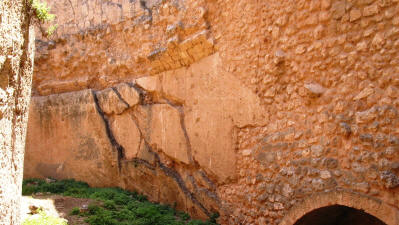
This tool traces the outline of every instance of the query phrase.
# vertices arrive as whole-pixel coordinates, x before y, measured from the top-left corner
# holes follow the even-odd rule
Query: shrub
[[[48,7],[46,2],[42,2],[39,0],[29,0],[29,2],[33,11],[34,11],[34,14],[39,21],[43,23],[46,22],[50,22],[54,20],[55,16],[55,15],[50,13],[50,9],[49,5]]]
[[[112,200],[106,200],[104,203],[103,207],[110,210],[114,210],[116,209],[116,205],[114,201]]]
[[[86,212],[80,212],[79,208],[73,208],[70,214],[86,217],[86,222],[92,225],[180,225],[216,225],[217,214],[215,214],[206,222],[198,220],[190,220],[190,216],[186,213],[182,212],[177,212],[174,208],[169,205],[157,204],[148,201],[146,197],[135,192],[131,192],[118,188],[90,188],[87,183],[71,180],[64,180],[48,183],[42,180],[35,179],[24,180],[22,189],[24,195],[39,192],[49,192],[69,196],[94,199],[103,202],[103,204],[95,203],[90,204]]]
[[[40,24],[51,22],[55,19],[55,15],[50,13],[50,8],[47,4],[46,2],[43,2],[39,0],[29,0],[29,5],[32,13],[39,23]],[[55,31],[58,27],[57,23],[56,25],[50,25],[46,31],[45,37],[46,36],[51,36]],[[42,32],[44,31],[41,28]]]
[[[71,210],[70,215],[79,215],[80,213],[80,208],[79,207],[75,207]]]

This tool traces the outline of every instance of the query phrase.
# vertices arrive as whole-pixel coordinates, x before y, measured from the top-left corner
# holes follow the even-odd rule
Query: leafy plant
[[[39,0],[29,0],[29,2],[32,8],[37,19],[41,22],[50,22],[54,20],[55,16],[55,15],[50,13],[50,7],[46,5],[48,4],[46,2],[42,2]]]
[[[47,36],[51,36],[55,31],[58,27],[58,24],[54,24],[56,25],[50,25],[47,30],[46,33],[47,31]]]
[[[40,29],[43,31],[40,25],[46,23],[52,22],[55,18],[55,14],[51,14],[50,12],[51,8],[48,6],[46,2],[38,0],[28,0],[30,8],[33,14],[37,20],[38,20]],[[51,36],[59,26],[56,24],[54,25],[50,25],[46,31],[45,30],[46,36]]]
[[[97,200],[103,203],[93,203],[89,205],[87,211],[81,213],[78,207],[72,209],[70,214],[85,217],[88,224],[95,225],[216,225],[217,214],[215,214],[208,219],[208,221],[190,220],[190,216],[186,213],[177,211],[172,206],[153,203],[148,201],[146,197],[135,192],[131,192],[118,188],[90,188],[87,183],[71,180],[64,180],[48,183],[43,180],[37,179],[29,179],[23,181],[23,194],[28,195],[39,192],[47,192],[81,198],[88,198]]]
[[[75,207],[71,210],[70,215],[79,215],[80,213],[80,211],[79,207]]]

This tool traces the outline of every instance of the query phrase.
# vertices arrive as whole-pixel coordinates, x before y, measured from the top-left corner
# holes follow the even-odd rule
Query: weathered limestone
[[[141,133],[133,119],[131,115],[127,114],[120,115],[116,116],[112,122],[111,121],[110,130],[114,133],[115,139],[120,145],[124,146],[124,153],[127,160],[130,160],[136,157],[140,147],[141,139]]]
[[[237,79],[230,74],[221,70],[222,67],[219,55],[215,54],[202,60],[200,63],[196,63],[187,69],[182,69],[174,71],[166,72],[160,75],[163,82],[162,87],[164,95],[179,102],[184,102],[185,108],[189,109],[185,114],[185,123],[187,127],[187,133],[191,142],[193,158],[205,169],[218,177],[221,182],[228,178],[233,178],[235,169],[235,153],[233,149],[232,131],[234,126],[240,127],[249,124],[255,125],[261,123],[261,110],[258,97],[243,87]]]
[[[149,129],[151,130],[150,139],[150,144],[162,150],[166,154],[174,159],[179,162],[182,162],[188,164],[191,160],[188,152],[190,147],[182,128],[182,124],[180,112],[178,110],[167,104],[155,104],[152,108],[151,115],[152,113],[151,123]]]
[[[165,187],[150,192],[143,187],[148,187],[144,180],[139,182],[130,180],[141,179],[142,175],[137,170],[147,170],[147,176],[153,176],[152,180],[161,179],[156,170],[173,180],[183,194],[179,207],[189,210],[186,199],[187,187],[192,181],[186,181],[170,168],[172,162],[181,163],[194,168],[200,167],[207,171],[203,175],[210,182],[206,174],[217,178],[217,182],[224,182],[235,177],[235,154],[233,150],[232,129],[236,126],[260,123],[260,110],[257,106],[258,97],[244,89],[237,80],[226,72],[221,71],[220,56],[215,54],[194,64],[187,69],[176,70],[155,76],[137,79],[128,84],[122,84],[96,92],[89,90],[39,97],[33,97],[27,142],[30,147],[26,154],[25,177],[34,177],[73,178],[83,180],[94,186],[109,186],[118,185],[139,190],[149,195],[151,199],[169,202],[176,198],[175,194],[168,194],[170,190]],[[202,204],[215,204],[212,199],[204,203],[194,200],[194,215],[205,215],[210,212],[203,209]],[[210,198],[203,194],[210,193],[215,190],[197,189],[194,197],[198,194],[203,199]],[[139,91],[146,101],[140,103]],[[246,107],[240,107],[244,102],[252,103]],[[208,74],[212,75],[206,80],[202,79]],[[158,193],[165,195],[159,200]],[[131,164],[141,165],[138,169]],[[181,86],[181,89],[175,89],[176,86]],[[208,88],[214,89],[209,93]]]
[[[5,0],[0,2],[0,224],[20,225],[20,206],[23,166],[23,162],[29,101],[31,93],[31,81],[33,69],[34,31],[30,24],[25,1],[20,0],[16,1]]]
[[[80,180],[85,180],[90,184],[96,186],[102,185],[109,186],[116,184],[114,178],[117,177],[118,171],[117,150],[113,148],[111,139],[107,133],[107,125],[102,118],[103,116],[97,107],[93,94],[91,90],[79,91],[60,95],[53,95],[46,97],[33,97],[30,110],[27,139],[27,146],[30,146],[29,151],[25,156],[25,177],[52,177],[58,179],[74,178]],[[41,162],[36,164],[30,162]]]
[[[34,80],[33,99],[27,151],[26,176],[50,176],[49,171],[60,178],[71,177],[88,181],[94,185],[114,185],[143,192],[152,200],[172,203],[198,217],[203,217],[217,210],[221,215],[220,224],[265,224],[276,225],[280,223],[293,224],[311,210],[337,203],[367,212],[390,225],[397,225],[397,217],[388,218],[378,207],[384,208],[392,215],[397,215],[399,175],[399,99],[398,55],[399,51],[399,2],[367,0],[357,1],[330,0],[266,1],[225,0],[127,1],[50,1],[55,11],[61,14],[58,19],[59,29],[51,41],[39,36],[36,72]],[[97,158],[87,161],[86,173],[62,166],[79,164],[77,143],[93,143]],[[314,204],[306,205],[311,197],[329,193]],[[54,169],[38,169],[48,162],[52,162]],[[82,129],[70,129],[77,120]],[[345,195],[343,190],[354,195]]]

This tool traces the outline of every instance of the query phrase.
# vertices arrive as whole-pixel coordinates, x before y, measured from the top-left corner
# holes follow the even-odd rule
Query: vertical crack
[[[114,136],[110,127],[109,121],[107,117],[101,108],[99,104],[97,96],[95,91],[93,90],[92,89],[93,100],[94,98],[95,106],[97,111],[101,117],[104,123],[106,131],[107,136],[110,141],[112,146],[117,150],[118,156],[118,163],[119,173],[121,170],[121,160],[125,158],[124,148],[117,142]]]
[[[196,198],[194,193],[190,192],[179,173],[163,164],[161,161],[160,156],[153,150],[152,149],[150,145],[147,141],[146,138],[141,130],[139,125],[138,120],[133,114],[132,116],[133,120],[136,125],[138,128],[140,134],[141,140],[145,142],[144,143],[149,152],[154,155],[156,163],[164,174],[170,177],[174,180],[185,195],[204,212],[207,216],[211,216],[211,213],[204,207],[200,201]],[[140,160],[136,161],[139,162],[143,162]]]
[[[138,118],[132,114],[131,116],[140,134],[140,143],[144,142],[145,146],[155,159],[155,167],[149,162],[143,159],[136,157],[126,162],[133,162],[144,166],[150,169],[159,168],[166,176],[170,177],[175,181],[179,188],[184,194],[194,204],[199,207],[201,211],[205,213],[207,216],[211,216],[212,213],[206,209],[202,203],[197,199],[196,194],[189,190],[180,174],[172,168],[170,168],[163,163],[158,153],[154,151],[149,143],[145,134],[149,134],[149,130],[144,134],[139,125]],[[158,104],[167,104],[176,109],[179,113],[181,128],[184,134],[187,148],[187,154],[191,165],[194,165],[195,168],[199,168],[199,164],[194,161],[192,154],[192,147],[185,123],[185,113],[182,105],[164,97],[163,102]],[[139,94],[140,102],[139,100],[139,105],[146,106],[150,106],[158,103],[154,103],[152,97],[141,87],[134,83],[127,83],[129,87],[134,88]],[[207,189],[202,188],[200,191],[196,184],[196,191],[203,192],[218,203],[220,203],[218,196]],[[123,148],[116,142],[108,125],[107,126],[107,133],[115,148],[122,150],[122,155],[123,157]],[[108,120],[96,100],[96,107],[103,119],[105,124],[108,124]],[[215,187],[211,180],[202,172],[201,175],[209,185],[213,188]],[[116,88],[112,88],[120,100],[128,105]],[[94,92],[93,97],[97,98]],[[151,109],[147,113],[151,113]]]
[[[166,99],[165,99],[167,103],[168,104],[174,108],[178,110],[180,119],[180,125],[184,135],[186,143],[187,151],[187,153],[190,163],[193,163],[194,161],[192,155],[192,148],[190,138],[189,138],[185,123],[185,114],[182,106],[171,102],[170,100]]]
[[[190,192],[186,185],[185,185],[183,180],[179,173],[174,170],[173,169],[166,166],[162,163],[158,154],[152,150],[152,148],[147,144],[149,143],[145,142],[149,150],[155,157],[156,161],[159,166],[159,167],[165,174],[166,175],[174,179],[176,183],[177,183],[179,187],[186,196],[203,211],[207,216],[211,216],[212,214],[204,207],[200,201],[196,198],[194,193]]]
[[[128,103],[121,95],[118,90],[114,87],[110,88],[112,89],[114,93],[118,96],[119,100],[123,102],[125,104],[126,104],[129,109],[131,107]]]

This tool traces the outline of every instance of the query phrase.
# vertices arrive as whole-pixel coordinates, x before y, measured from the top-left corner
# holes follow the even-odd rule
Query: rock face
[[[31,104],[25,163],[25,177],[52,177],[58,179],[73,178],[85,181],[94,186],[118,186],[139,190],[157,201],[169,202],[176,199],[180,208],[187,210],[198,216],[210,215],[212,208],[205,207],[200,199],[211,205],[219,205],[214,182],[224,183],[235,178],[236,159],[232,136],[234,125],[255,124],[260,121],[261,110],[257,96],[241,86],[239,81],[228,73],[221,71],[220,56],[216,54],[203,59],[189,67],[159,74],[150,78],[160,81],[157,85],[146,85],[141,79],[99,91],[89,90],[34,97]],[[236,110],[245,102],[251,102],[253,108]],[[203,80],[203,76],[209,76],[208,80]],[[204,194],[197,193],[200,189]]]
[[[58,18],[59,29],[50,41],[38,35],[35,74],[26,150],[25,177],[73,178],[86,181],[95,186],[118,186],[147,194],[151,200],[173,204],[195,216],[203,217],[216,211],[221,214],[220,224],[293,224],[309,211],[332,204],[340,204],[366,211],[389,225],[398,225],[399,135],[399,76],[398,66],[399,34],[399,1],[304,1],[247,1],[243,0],[223,1],[188,0],[184,1],[96,1],[50,1]],[[313,197],[320,195],[323,201],[312,203]]]
[[[13,1],[5,0],[0,2],[0,224],[20,224],[20,215],[19,211],[21,202],[21,192],[24,154],[28,109],[31,92],[31,81],[33,69],[34,34],[33,27],[30,26],[30,20],[27,13],[26,2],[21,0]]]

